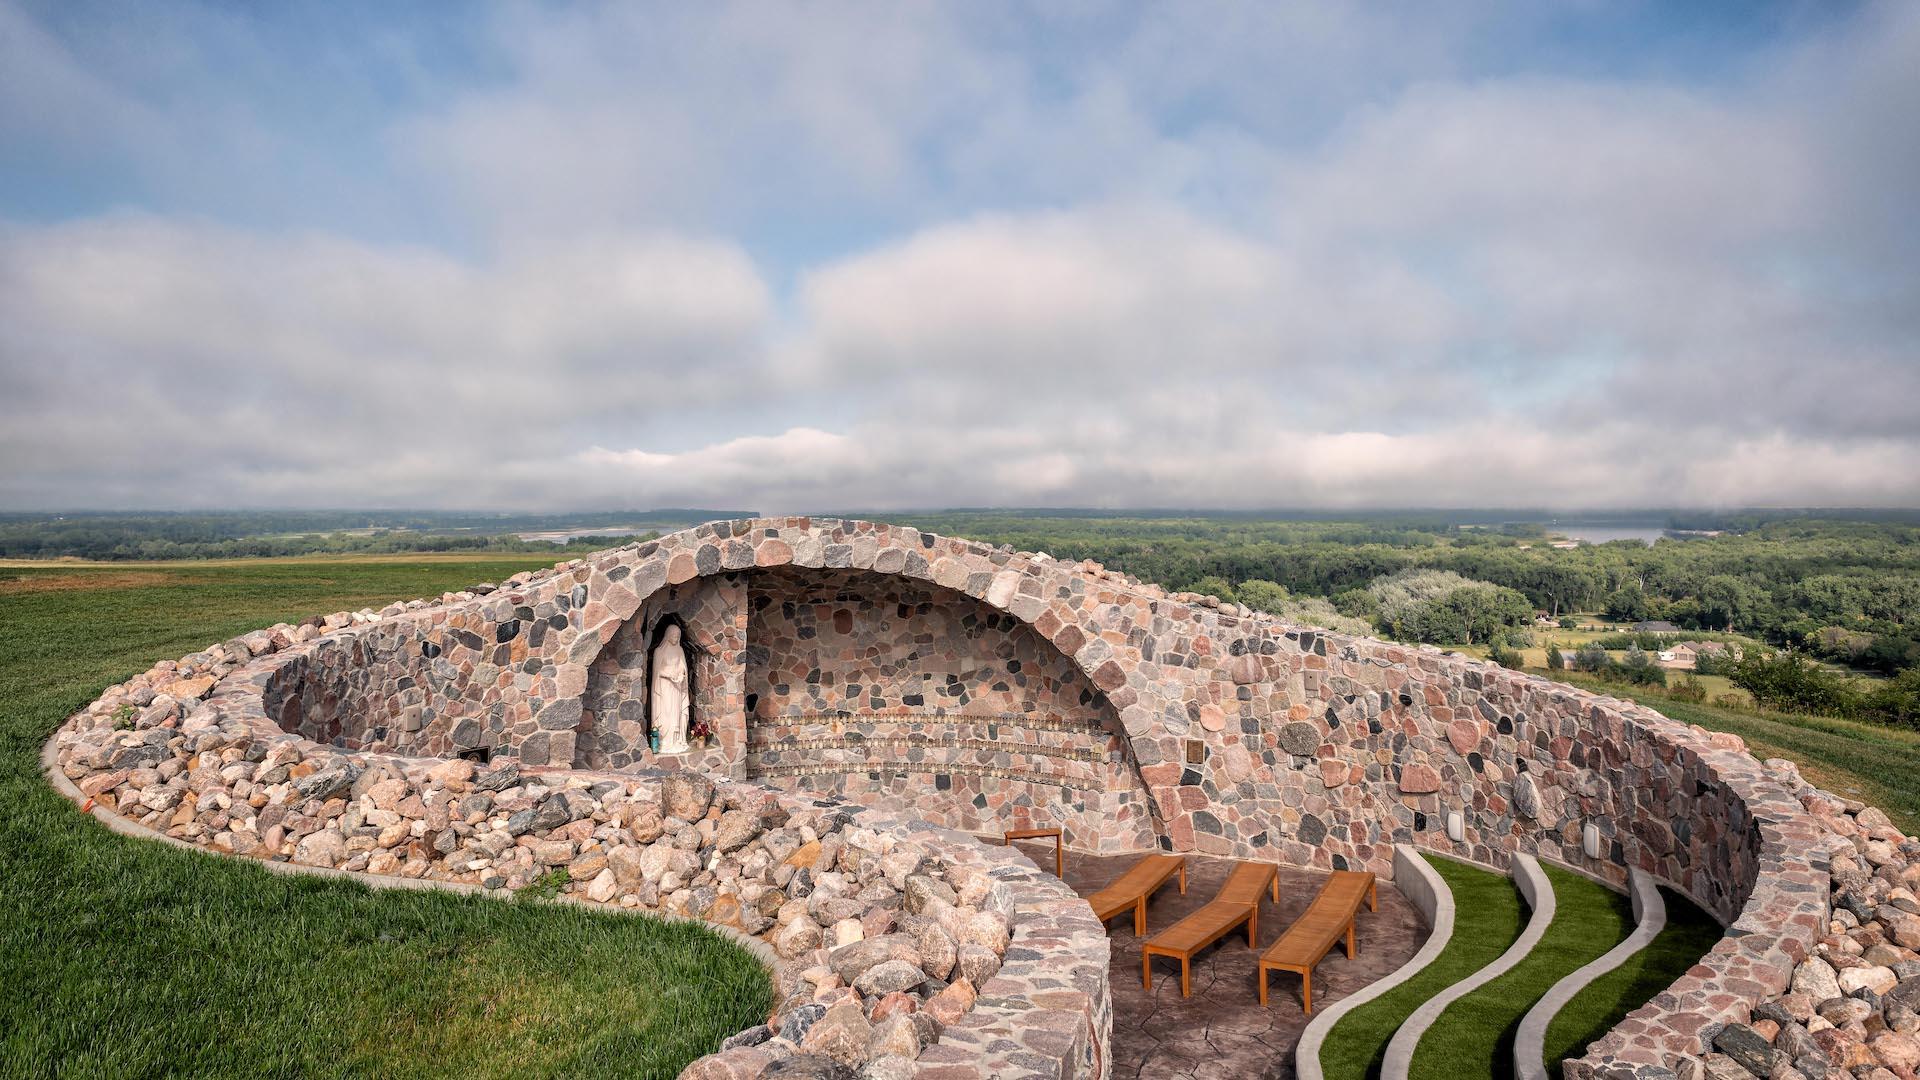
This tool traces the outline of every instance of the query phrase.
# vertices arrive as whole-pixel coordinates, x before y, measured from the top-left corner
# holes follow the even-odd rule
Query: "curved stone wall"
[[[1293,627],[1210,598],[1166,592],[1100,568],[872,523],[792,518],[720,523],[596,555],[468,593],[252,636],[226,648],[273,658],[212,664],[200,689],[213,713],[357,751],[476,755],[521,764],[660,766],[887,798],[971,828],[1053,813],[1082,846],[1113,849],[1140,844],[1317,866],[1362,866],[1390,876],[1393,844],[1408,843],[1501,866],[1517,854],[1542,854],[1619,882],[1631,866],[1676,883],[1736,928],[1690,975],[1594,1047],[1581,1070],[1668,1065],[1785,992],[1831,927],[1834,884],[1869,843],[1896,852],[1895,889],[1919,850],[1884,821],[1805,786],[1786,763],[1758,763],[1735,739],[1681,726],[1647,709],[1442,653]],[[702,644],[695,691],[715,742],[687,758],[659,759],[635,747],[635,663],[650,628],[671,614]],[[1127,806],[1042,799],[958,786],[978,763],[988,779],[1002,761],[1137,781]],[[816,713],[850,682],[862,686],[861,709]],[[897,753],[925,773],[885,779]],[[920,641],[916,622],[940,624],[942,641]]]
[[[510,893],[553,871],[566,870],[571,899],[695,918],[763,938],[772,957],[778,1004],[766,1023],[739,1034],[681,1074],[691,1080],[752,1077],[785,1060],[794,1074],[946,1078],[955,1064],[995,1077],[1104,1077],[1111,1026],[1107,938],[1084,901],[1013,849],[987,846],[965,834],[886,817],[863,807],[681,773],[614,774],[336,751],[280,730],[267,718],[263,688],[329,646],[281,626],[155,668],[110,690],[56,732],[44,756],[89,810],[107,810],[166,837],[232,856]]]
[[[747,776],[779,786],[832,794],[894,812],[908,812],[966,831],[996,833],[1015,828],[1063,827],[1068,844],[1092,852],[1151,848],[1156,836],[1141,779],[1114,712],[1105,697],[1069,659],[1025,624],[975,598],[923,582],[860,571],[786,570],[751,573],[747,677],[748,723]]]

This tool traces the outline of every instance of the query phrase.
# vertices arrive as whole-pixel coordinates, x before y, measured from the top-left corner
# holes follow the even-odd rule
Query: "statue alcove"
[[[662,616],[652,625],[647,634],[645,686],[646,690],[646,735],[650,754],[677,755],[688,753],[705,740],[694,734],[703,721],[696,684],[699,674],[701,659],[706,655],[680,616],[670,613]],[[658,687],[663,651],[670,637],[676,638],[681,660],[680,668],[682,705],[686,711],[684,736],[686,745],[676,748],[671,746],[670,732],[661,730],[670,718],[662,715]]]

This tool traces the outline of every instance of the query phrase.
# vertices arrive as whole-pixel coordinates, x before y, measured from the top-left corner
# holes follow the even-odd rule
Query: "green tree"
[[[1861,709],[1860,695],[1846,682],[1800,653],[1755,649],[1748,649],[1733,664],[1729,678],[1735,685],[1747,690],[1761,707],[1838,716],[1852,716]]]
[[[1738,624],[1743,624],[1762,607],[1760,593],[1747,583],[1731,575],[1721,574],[1709,577],[1703,584],[1697,599],[1700,606],[1700,619],[1704,625],[1732,632]]]
[[[1207,576],[1199,579],[1190,586],[1188,591],[1217,597],[1226,602],[1238,602],[1234,590],[1230,583],[1220,576]]]
[[[1605,673],[1613,666],[1613,662],[1607,651],[1597,643],[1590,642],[1580,648],[1576,654],[1574,665],[1577,670],[1596,673]]]
[[[1289,591],[1278,583],[1263,579],[1249,579],[1240,583],[1234,591],[1238,601],[1256,610],[1276,614],[1282,614],[1291,598]]]
[[[1635,642],[1627,651],[1621,662],[1614,669],[1618,676],[1635,685],[1666,685],[1666,672],[1655,663],[1648,652]]]
[[[1616,590],[1608,596],[1605,609],[1607,615],[1616,620],[1624,622],[1636,622],[1646,619],[1648,608],[1646,595],[1638,585],[1631,585]]]

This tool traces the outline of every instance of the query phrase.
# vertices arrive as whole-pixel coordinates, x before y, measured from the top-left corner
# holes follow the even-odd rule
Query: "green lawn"
[[[1595,691],[1634,700],[1679,721],[1740,735],[1757,757],[1785,757],[1799,764],[1803,776],[1825,789],[1881,807],[1906,833],[1920,832],[1920,786],[1912,781],[1920,772],[1920,731],[1826,717],[1729,709],[1677,701],[1655,690],[1639,689],[1568,673],[1552,673],[1554,678]]]
[[[1631,933],[1634,927],[1630,899],[1569,870],[1547,864],[1544,868],[1556,901],[1554,917],[1544,937],[1515,967],[1449,1006],[1420,1040],[1409,1071],[1412,1076],[1512,1077],[1515,1038],[1521,1020],[1539,998],[1562,978],[1607,952]],[[1585,1007],[1607,1011],[1608,1002],[1598,998],[1585,1002]]]
[[[408,891],[373,891],[354,883],[272,874],[255,865],[115,836],[52,791],[37,772],[40,746],[62,719],[107,686],[151,665],[272,622],[440,592],[552,562],[552,558],[401,558],[0,568],[0,1075],[102,1077],[217,1076],[671,1076],[726,1035],[765,1019],[773,993],[761,966],[740,948],[699,927],[553,905]]]
[[[1456,921],[1451,941],[1433,963],[1409,981],[1344,1015],[1329,1033],[1321,1051],[1321,1065],[1328,1080],[1353,1080],[1378,1076],[1386,1048],[1399,1026],[1420,1004],[1498,958],[1519,935],[1526,921],[1526,906],[1509,878],[1445,858],[1432,858],[1428,860],[1452,890],[1456,906]]]
[[[1545,1041],[1545,1054],[1552,1076],[1561,1076],[1561,1061],[1579,1054],[1634,1009],[1661,992],[1711,950],[1724,932],[1716,921],[1680,894],[1664,888],[1660,890],[1666,906],[1667,923],[1661,934],[1619,968],[1602,976],[1577,995],[1549,1025]]]

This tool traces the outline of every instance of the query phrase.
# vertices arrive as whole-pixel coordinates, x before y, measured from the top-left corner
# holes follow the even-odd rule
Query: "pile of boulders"
[[[1902,835],[1882,811],[1806,787],[1800,801],[1837,836],[1831,862],[1832,912],[1827,931],[1795,966],[1789,990],[1752,1008],[1750,1021],[1706,1033],[1713,1052],[1679,1062],[1675,1072],[1683,1078],[1793,1080],[1847,1077],[1856,1080],[1913,1080],[1920,1075],[1920,841]]]
[[[865,823],[861,808],[687,774],[610,775],[334,751],[219,707],[218,682],[255,656],[281,650],[300,636],[298,627],[276,627],[164,664],[110,690],[61,729],[54,742],[54,763],[88,801],[171,837],[226,853],[340,870],[457,882],[489,889],[551,891],[594,903],[694,917],[759,938],[771,947],[779,1003],[767,1023],[739,1034],[688,1072],[699,1077],[910,1075],[919,1052],[970,1009],[979,990],[999,970],[1014,927],[1008,891],[980,864],[953,856],[930,832],[892,822]]]

